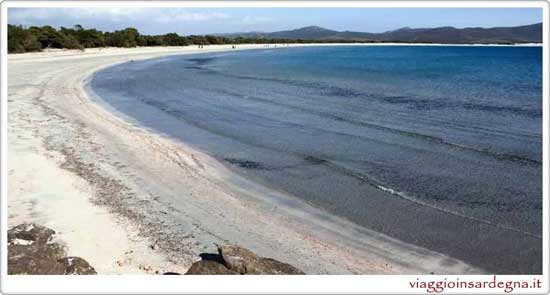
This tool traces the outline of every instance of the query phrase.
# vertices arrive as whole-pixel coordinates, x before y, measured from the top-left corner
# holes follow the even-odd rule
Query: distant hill
[[[398,42],[435,43],[452,44],[463,43],[467,44],[474,43],[542,43],[542,23],[512,27],[503,27],[485,28],[477,27],[460,29],[452,27],[422,28],[409,28],[407,27],[391,31],[380,33],[374,33],[347,31],[337,31],[315,26],[310,26],[292,30],[272,32],[252,32],[221,34],[215,35],[228,37],[261,38],[292,39],[317,40],[331,40],[377,42]]]

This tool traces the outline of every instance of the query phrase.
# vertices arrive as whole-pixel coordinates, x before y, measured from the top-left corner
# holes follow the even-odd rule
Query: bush
[[[170,33],[162,35],[141,35],[136,28],[129,28],[112,32],[104,32],[93,29],[86,29],[79,25],[69,28],[62,27],[58,30],[50,26],[23,28],[22,26],[8,25],[8,53],[19,53],[33,51],[39,51],[45,48],[56,48],[79,49],[110,46],[115,47],[160,46],[178,46],[197,45],[220,44],[258,44],[281,43],[342,42],[353,42],[355,41],[328,40],[275,39],[267,39],[259,37],[243,37],[231,38],[209,35],[203,36],[199,35],[181,36],[176,33]]]
[[[82,50],[86,47],[84,45],[80,44],[76,38],[72,35],[64,35],[63,38],[63,48],[72,49],[78,49]]]
[[[40,51],[42,47],[36,36],[33,35],[28,31],[19,26],[8,25],[8,53],[20,53],[34,51]]]

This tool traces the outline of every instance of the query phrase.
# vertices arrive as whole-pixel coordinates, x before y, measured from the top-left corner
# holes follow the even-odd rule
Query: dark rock
[[[249,250],[235,245],[226,245],[217,248],[224,261],[225,265],[228,269],[242,274],[267,275],[287,275],[304,274],[303,272],[289,264],[284,263],[270,258],[263,258],[258,256]]]
[[[79,257],[65,257],[57,260],[57,261],[65,267],[65,275],[93,275],[97,274],[94,268],[85,260]]]
[[[189,270],[184,275],[238,275],[239,273],[228,269],[226,266],[215,261],[209,260],[204,260],[193,263]]]
[[[259,259],[259,257],[251,251],[247,249],[238,246],[230,245],[226,245],[222,246],[218,246],[218,250],[224,261],[226,266],[230,269],[237,272],[242,274],[246,274],[248,270],[254,267],[254,265]]]
[[[44,244],[51,240],[52,237],[55,233],[55,231],[46,227],[37,224],[31,223],[24,223],[11,228],[8,232],[8,244],[17,243],[27,244],[34,243]]]
[[[172,272],[167,272],[163,273],[163,275],[180,275],[180,273]]]
[[[51,243],[52,236],[56,233],[54,230],[32,223],[25,223],[12,228],[8,232],[8,274],[13,275],[54,275],[77,274],[96,274],[96,271],[84,259],[77,257],[65,257],[66,253],[64,247],[56,243]]]
[[[36,244],[29,245],[8,245],[8,274],[50,275],[63,275],[65,272],[65,266],[57,261],[65,255],[64,248],[57,244]]]
[[[259,273],[261,274],[282,275],[304,275],[305,273],[300,270],[289,264],[285,263],[269,258],[261,258],[261,263],[263,266],[263,273]]]
[[[201,257],[201,260],[205,260],[214,261],[222,264],[226,264],[225,263],[222,256],[220,254],[216,253],[217,254],[209,253],[202,253],[198,255]]]

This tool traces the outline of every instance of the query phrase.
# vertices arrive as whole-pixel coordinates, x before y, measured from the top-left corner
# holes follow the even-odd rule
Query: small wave
[[[502,153],[485,148],[467,145],[448,141],[443,138],[435,136],[394,128],[378,124],[346,118],[329,112],[319,111],[291,105],[274,101],[256,96],[245,95],[227,90],[218,90],[224,94],[230,95],[249,100],[258,101],[291,109],[306,113],[311,114],[354,125],[376,129],[397,134],[404,136],[415,138],[439,144],[446,145],[450,147],[477,153],[492,157],[498,160],[503,160],[516,162],[520,162],[525,164],[538,166],[542,165],[542,161],[529,158],[528,156],[506,153]]]
[[[541,239],[543,236],[529,232],[518,229],[504,225],[495,223],[487,220],[474,217],[470,216],[454,211],[424,202],[415,197],[413,197],[408,194],[389,188],[385,187],[381,185],[375,185],[375,187],[381,190],[397,196],[420,205],[432,208],[436,210],[451,214],[463,218],[477,222],[483,223],[492,226],[502,229],[508,230],[516,232],[537,238]]]
[[[487,104],[466,102],[454,101],[444,98],[436,98],[427,99],[415,96],[408,96],[390,95],[371,93],[349,87],[342,87],[318,81],[303,81],[270,77],[258,77],[233,74],[211,69],[201,68],[203,70],[207,70],[218,75],[238,79],[274,82],[292,86],[303,87],[316,90],[319,93],[326,96],[335,96],[348,98],[357,97],[363,97],[371,99],[375,99],[390,104],[402,104],[414,109],[421,110],[453,109],[460,108],[468,110],[473,110],[497,113],[497,112],[514,114],[536,118],[542,118],[542,110],[537,108],[528,108],[509,106],[498,106]],[[205,65],[208,62],[198,61]]]
[[[422,206],[431,208],[455,216],[477,222],[489,225],[500,229],[513,231],[519,233],[529,236],[541,239],[543,236],[529,232],[483,219],[471,216],[455,211],[431,204],[423,201],[419,198],[403,192],[385,186],[363,174],[338,165],[326,159],[321,159],[323,164],[329,166],[329,167],[339,171],[344,174],[355,178],[377,189],[411,202]]]

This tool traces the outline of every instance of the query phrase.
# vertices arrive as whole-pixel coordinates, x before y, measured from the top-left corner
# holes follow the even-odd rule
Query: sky
[[[453,26],[458,28],[474,27],[516,26],[542,22],[542,10],[538,8],[180,8],[53,8],[8,8],[8,23],[27,26],[43,25],[71,27],[77,23],[86,28],[94,28],[104,31],[111,31],[131,27],[137,28],[142,34],[162,34],[174,32],[181,35],[259,31],[268,32],[300,28],[306,26],[315,25],[339,31],[345,30],[377,33],[404,27],[421,28],[444,26]]]

